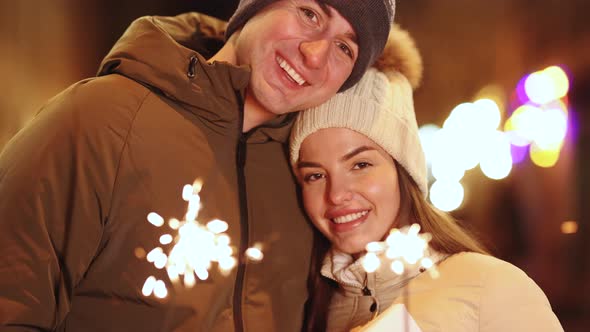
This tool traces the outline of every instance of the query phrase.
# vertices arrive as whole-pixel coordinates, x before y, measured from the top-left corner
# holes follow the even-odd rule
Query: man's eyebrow
[[[340,160],[342,161],[346,161],[363,152],[368,151],[375,150],[375,148],[368,146],[361,146],[344,155]]]
[[[332,16],[332,14],[330,10],[330,7],[326,4],[318,0],[315,1],[318,5],[324,12],[327,16],[331,18]]]
[[[358,45],[357,37],[355,33],[353,32],[349,32],[344,35],[351,40],[353,42]]]
[[[297,169],[305,168],[307,167],[314,168],[318,168],[322,166],[318,163],[305,161],[301,161],[297,163]]]

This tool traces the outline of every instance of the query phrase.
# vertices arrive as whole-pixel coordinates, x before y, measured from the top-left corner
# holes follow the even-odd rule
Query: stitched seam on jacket
[[[116,172],[111,191],[108,212],[105,219],[109,220],[112,212],[113,200],[114,195],[117,185],[119,178],[121,167],[121,161],[123,157],[123,154],[128,144],[129,137],[135,121],[140,110],[143,106],[148,97],[154,92],[148,90],[136,109],[125,136],[118,158],[117,163]]]

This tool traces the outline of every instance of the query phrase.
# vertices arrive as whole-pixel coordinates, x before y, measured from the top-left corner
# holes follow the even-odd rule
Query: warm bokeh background
[[[501,0],[489,1],[467,0],[414,0],[398,1],[396,21],[413,34],[423,56],[425,67],[423,84],[414,97],[419,125],[431,123],[441,126],[453,108],[460,103],[473,101],[484,87],[495,85],[506,121],[518,81],[525,75],[552,65],[562,65],[571,79],[568,100],[570,126],[559,160],[552,168],[541,168],[526,160],[514,166],[508,177],[498,181],[487,179],[478,168],[468,171],[461,182],[466,190],[463,205],[452,213],[477,232],[496,255],[521,267],[538,283],[548,296],[566,331],[587,331],[590,321],[590,278],[590,170],[590,26],[587,22],[590,5],[588,0]],[[237,5],[237,0],[201,0],[90,0],[16,1],[0,0],[0,92],[0,150],[46,100],[75,81],[94,75],[101,59],[134,18],[144,15],[172,15],[191,10],[201,11],[227,19]],[[561,229],[564,221],[573,221],[574,229]]]

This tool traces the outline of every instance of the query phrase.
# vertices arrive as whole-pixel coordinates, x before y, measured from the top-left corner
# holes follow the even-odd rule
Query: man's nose
[[[316,39],[318,40],[306,41],[301,42],[300,46],[300,50],[303,55],[305,65],[311,68],[316,69],[320,68],[326,65],[327,60],[330,49],[331,41],[324,39]]]

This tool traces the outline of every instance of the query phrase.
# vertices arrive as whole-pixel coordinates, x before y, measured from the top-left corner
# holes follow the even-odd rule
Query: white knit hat
[[[422,64],[420,56],[411,37],[396,25],[390,33],[386,48],[374,67],[369,69],[355,86],[344,92],[338,94],[320,106],[300,112],[291,132],[290,148],[291,152],[291,165],[295,165],[299,158],[299,151],[302,143],[307,136],[321,129],[330,128],[347,128],[365,135],[383,148],[405,169],[418,185],[426,198],[428,192],[427,169],[424,153],[420,142],[413,100],[413,88],[418,86],[422,73]]]

